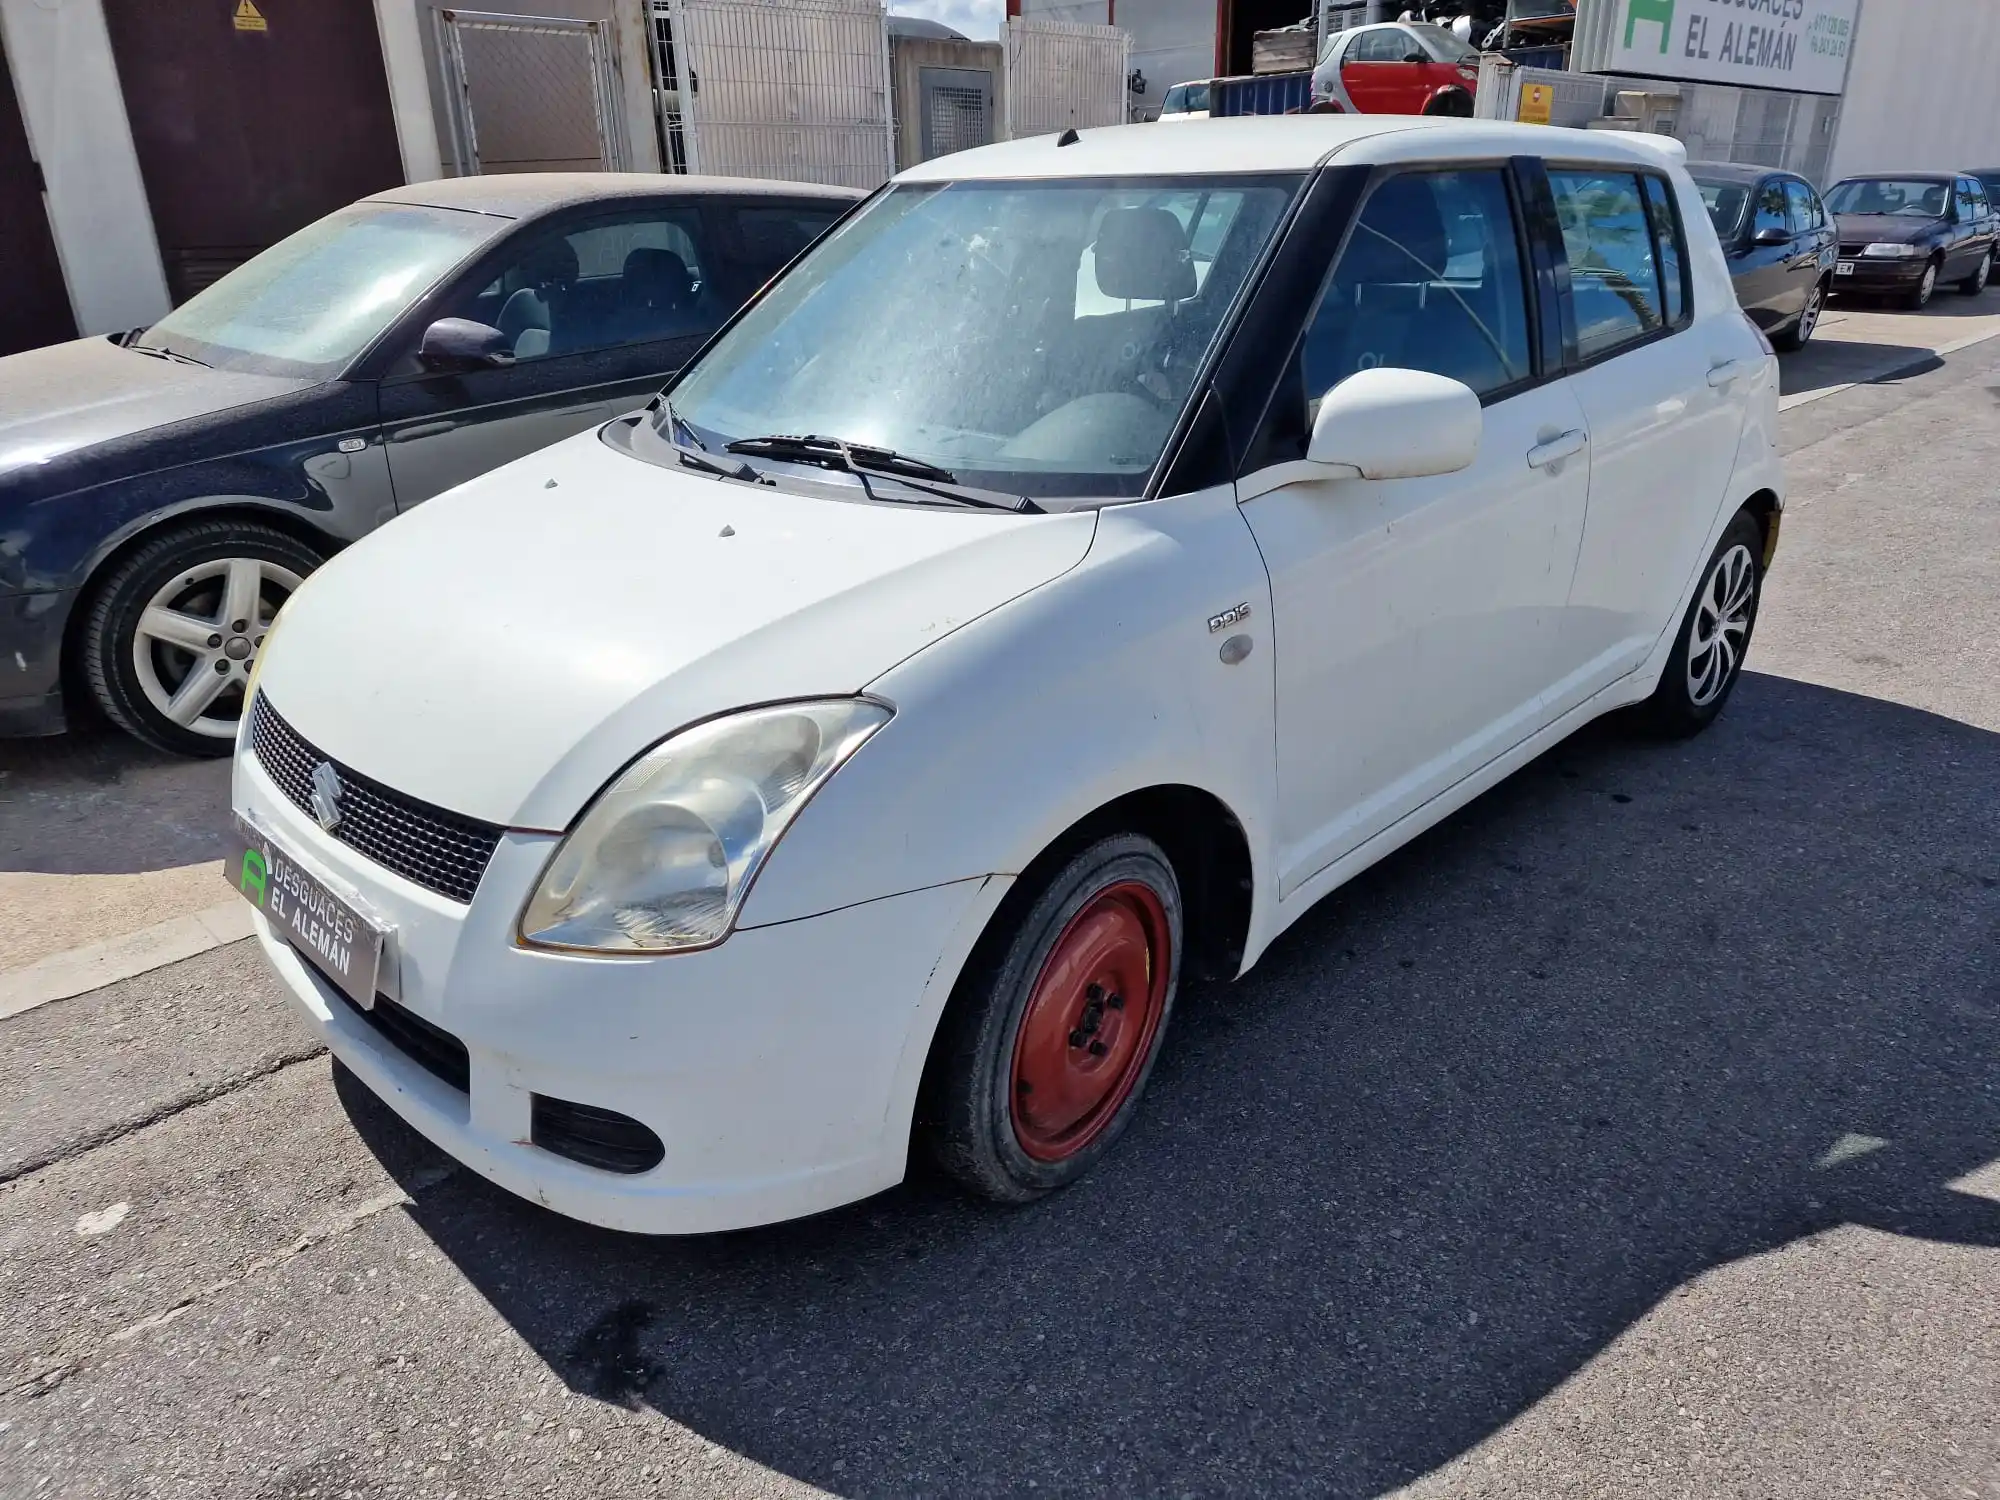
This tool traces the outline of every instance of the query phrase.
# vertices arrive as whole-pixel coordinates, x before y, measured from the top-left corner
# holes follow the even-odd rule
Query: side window
[[[1325,287],[1302,347],[1303,392],[1310,408],[1329,388],[1360,370],[1386,366],[1429,371],[1462,381],[1484,397],[1532,374],[1527,293],[1513,210],[1504,175],[1496,169],[1395,175],[1374,189]]]
[[[1601,169],[1550,169],[1549,178],[1566,248],[1577,327],[1578,353],[1585,359],[1599,357],[1659,330],[1664,325],[1661,283],[1648,214],[1642,202],[1638,175]],[[1784,201],[1781,189],[1776,193],[1781,225]]]
[[[1409,41],[1401,31],[1391,26],[1363,33],[1352,43],[1344,59],[1348,63],[1400,62],[1410,47]]]
[[[1795,180],[1787,180],[1784,185],[1789,208],[1790,225],[1794,233],[1805,233],[1814,227],[1815,209],[1814,195],[1804,182]]]
[[[774,270],[786,264],[826,231],[840,216],[842,209],[834,203],[823,205],[744,206],[733,210],[739,237],[751,266],[765,270]]]
[[[498,274],[482,287],[457,299],[445,315],[467,317],[500,329],[510,340],[517,362],[580,353],[702,332],[715,327],[727,309],[719,308],[708,279],[709,258],[698,212],[677,207],[524,237]]]
[[[1671,188],[1663,178],[1648,176],[1642,179],[1660,263],[1666,323],[1671,327],[1678,327],[1685,321],[1687,292],[1685,277],[1688,257],[1684,233],[1673,204]]]
[[[1752,233],[1759,233],[1769,228],[1791,231],[1790,212],[1783,180],[1774,179],[1765,182],[1759,188],[1755,202],[1755,218]]]

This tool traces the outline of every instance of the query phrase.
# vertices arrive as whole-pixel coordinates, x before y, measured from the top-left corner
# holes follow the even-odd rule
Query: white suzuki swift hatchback
[[[1317,899],[1599,714],[1633,704],[1666,732],[1697,731],[1722,708],[1748,647],[1782,506],[1774,359],[1738,307],[1709,218],[1672,145],[1628,136],[1449,120],[1323,116],[1113,129],[985,147],[916,167],[869,200],[747,307],[649,409],[468,482],[357,544],[305,582],[264,648],[234,767],[241,840],[231,869],[271,963],[337,1058],[430,1139],[503,1186],[574,1217],[641,1232],[715,1231],[824,1210],[900,1181],[914,1145],[989,1198],[1026,1201],[1090,1170],[1133,1117],[1187,975],[1238,975]]]

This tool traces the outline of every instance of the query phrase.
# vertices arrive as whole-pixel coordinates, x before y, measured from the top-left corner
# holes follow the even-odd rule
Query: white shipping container
[[[1991,0],[1866,0],[1861,12],[1856,43],[1832,155],[1831,177],[1907,169],[1952,170],[2000,165],[2000,90],[1995,87],[1996,63],[2000,63],[2000,5]]]

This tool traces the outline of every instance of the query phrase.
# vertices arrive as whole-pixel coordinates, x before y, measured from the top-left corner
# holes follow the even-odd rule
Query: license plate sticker
[[[326,881],[308,871],[285,847],[262,830],[238,816],[225,875],[235,889],[261,911],[277,932],[363,1009],[372,1009],[387,936],[385,927],[365,914],[354,900],[330,888]]]
[[[1855,263],[1851,261],[1842,261],[1837,263],[1836,270],[1836,275],[1853,275],[1855,270]]]

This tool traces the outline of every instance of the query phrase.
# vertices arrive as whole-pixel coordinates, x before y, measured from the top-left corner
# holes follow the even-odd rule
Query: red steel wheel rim
[[[1018,1027],[1012,1063],[1011,1114],[1015,1138],[1025,1154],[1037,1161],[1060,1162],[1089,1147],[1116,1115],[1144,1069],[1157,1032],[1172,968],[1171,934],[1163,902],[1147,884],[1126,880],[1099,891],[1076,913],[1052,947],[1036,981]]]

